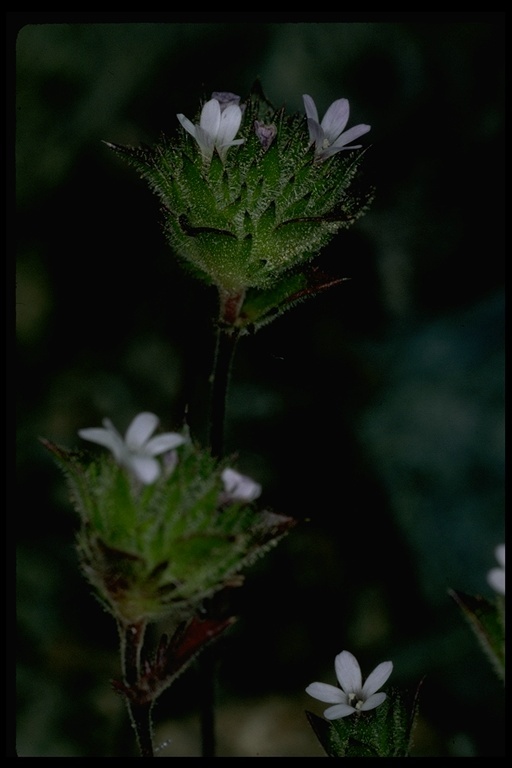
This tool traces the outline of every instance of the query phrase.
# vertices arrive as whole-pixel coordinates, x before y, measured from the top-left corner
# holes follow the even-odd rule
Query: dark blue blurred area
[[[333,657],[346,647],[370,670],[384,658],[394,660],[393,684],[413,688],[424,676],[416,752],[418,756],[504,756],[504,698],[502,685],[446,591],[451,588],[492,598],[485,575],[494,565],[494,547],[504,540],[504,25],[501,20],[447,21],[260,23],[28,23],[16,35],[16,167],[17,473],[18,755],[23,756],[130,756],[132,736],[123,706],[108,684],[118,673],[116,626],[91,595],[78,570],[74,548],[75,518],[60,474],[38,441],[39,435],[70,447],[79,445],[78,428],[98,425],[107,415],[123,430],[139,410],[155,411],[166,430],[180,429],[186,414],[192,429],[202,439],[217,297],[183,272],[164,240],[158,201],[142,181],[102,143],[149,144],[178,131],[177,112],[194,118],[201,98],[220,89],[246,96],[257,77],[274,105],[302,111],[302,93],[313,95],[321,114],[336,98],[349,98],[352,124],[369,123],[363,180],[377,189],[372,209],[351,229],[338,235],[319,257],[318,264],[335,277],[351,278],[241,342],[235,363],[228,410],[227,450],[238,455],[238,466],[263,484],[265,505],[302,521],[295,531],[251,571],[238,599],[240,620],[219,646],[219,706],[280,696],[292,701],[292,725],[284,720],[275,744],[258,754],[321,755],[303,712],[307,707],[321,714],[303,690],[313,679],[334,683]],[[197,679],[193,668],[161,699],[155,714],[173,737],[173,722],[198,713]],[[306,742],[286,738],[286,729],[307,733]]]

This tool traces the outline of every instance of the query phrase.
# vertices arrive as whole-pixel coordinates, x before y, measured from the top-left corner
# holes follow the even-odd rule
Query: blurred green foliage
[[[97,424],[107,415],[122,429],[141,410],[155,411],[169,431],[180,427],[185,417],[201,440],[216,297],[181,272],[162,235],[157,201],[142,181],[101,143],[148,144],[179,129],[175,113],[195,114],[200,99],[219,89],[246,95],[257,76],[273,104],[301,111],[303,92],[313,95],[321,114],[336,97],[350,99],[352,123],[371,123],[364,176],[378,191],[369,214],[325,249],[320,265],[335,278],[351,278],[241,343],[235,363],[228,412],[227,450],[239,453],[239,467],[264,485],[264,504],[304,521],[270,557],[254,568],[242,592],[239,623],[219,645],[219,705],[280,693],[297,702],[312,679],[328,680],[334,656],[346,647],[371,668],[381,657],[394,660],[393,685],[414,687],[423,676],[416,754],[440,756],[504,756],[503,688],[449,598],[448,588],[490,596],[485,576],[504,533],[504,26],[501,20],[457,21],[448,13],[446,21],[333,22],[103,23],[27,23],[16,35],[16,131],[17,511],[17,747],[19,756],[130,756],[132,737],[122,702],[109,688],[109,678],[118,676],[117,639],[113,623],[91,596],[78,571],[73,541],[77,525],[62,479],[38,441],[39,435],[72,448],[78,444],[77,429]],[[191,670],[161,700],[155,719],[172,721],[197,712],[198,683]],[[303,707],[297,705],[296,720],[309,730]],[[290,755],[303,756],[305,747],[286,744]]]

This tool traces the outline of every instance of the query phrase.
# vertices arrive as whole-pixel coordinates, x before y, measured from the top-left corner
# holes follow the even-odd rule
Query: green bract
[[[417,721],[420,685],[415,691],[400,691],[392,687],[386,700],[378,707],[372,711],[359,713],[351,717],[328,721],[308,711],[306,715],[320,743],[329,757],[409,757],[413,742],[413,732]]]
[[[493,603],[480,595],[471,595],[455,590],[449,590],[450,595],[461,610],[464,617],[473,631],[481,646],[501,680],[505,682],[505,595],[497,595]]]
[[[274,109],[261,93],[253,92],[243,106],[243,117],[237,137],[244,142],[206,159],[195,137],[181,128],[174,139],[164,138],[153,147],[133,148],[108,144],[137,168],[160,198],[163,207],[164,227],[171,246],[198,278],[217,287],[221,295],[244,296],[248,289],[265,292],[279,288],[286,293],[289,275],[301,270],[338,231],[349,226],[364,213],[371,199],[371,192],[357,193],[353,184],[363,156],[364,150],[341,152],[323,161],[315,157],[315,146],[311,145],[306,116],[300,113],[286,115],[284,109]]]
[[[264,511],[257,511],[251,503],[226,500],[221,476],[224,466],[189,442],[180,448],[178,463],[172,471],[163,472],[155,483],[143,487],[107,454],[92,458],[64,450],[44,440],[66,474],[72,500],[82,520],[77,542],[82,569],[101,600],[121,624],[134,624],[141,621],[152,621],[169,614],[179,618],[198,607],[201,601],[228,585],[235,575],[269,549],[293,524],[292,519]]]

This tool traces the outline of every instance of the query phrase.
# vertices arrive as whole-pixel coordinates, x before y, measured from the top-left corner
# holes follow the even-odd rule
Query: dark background
[[[264,484],[263,503],[303,521],[294,532],[249,572],[236,627],[218,644],[218,756],[322,756],[303,710],[321,714],[324,707],[303,692],[313,679],[334,683],[333,656],[347,648],[359,658],[365,675],[384,658],[395,662],[391,685],[414,688],[424,676],[415,751],[418,756],[504,756],[504,689],[447,592],[450,587],[492,598],[485,574],[495,564],[493,550],[504,536],[504,14],[415,14],[366,18],[231,14],[128,18],[100,14],[11,18],[15,121],[16,239],[16,485],[13,515],[17,529],[17,747],[19,756],[129,756],[136,753],[123,704],[108,684],[119,673],[116,630],[79,575],[74,547],[75,518],[60,473],[37,440],[40,435],[70,447],[79,445],[78,428],[98,425],[107,414],[122,431],[138,411],[154,410],[166,431],[181,428],[186,407],[192,427],[200,435],[211,356],[215,295],[191,279],[176,262],[160,230],[158,202],[137,174],[109,151],[101,140],[138,145],[178,131],[178,111],[193,119],[202,98],[219,89],[246,96],[257,76],[272,103],[303,112],[302,93],[313,95],[321,116],[333,99],[350,99],[352,124],[370,123],[363,174],[378,191],[370,211],[350,230],[340,233],[318,258],[318,265],[347,281],[241,342],[235,363],[228,411],[227,450],[238,452],[238,466]],[[160,700],[155,711],[158,741],[172,740],[160,756],[198,755],[199,679],[193,667]]]

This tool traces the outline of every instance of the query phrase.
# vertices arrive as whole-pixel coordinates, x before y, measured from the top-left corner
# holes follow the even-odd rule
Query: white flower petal
[[[308,686],[305,690],[309,695],[318,700],[325,703],[335,703],[337,704],[346,703],[347,699],[346,694],[335,686],[319,682],[314,682]]]
[[[362,698],[366,699],[376,692],[387,681],[393,670],[393,664],[390,660],[379,664],[368,677],[362,689]]]
[[[365,700],[361,707],[361,711],[367,711],[375,708],[384,702],[387,697],[387,694],[383,692],[378,692],[380,693],[375,693]]]
[[[195,137],[198,144],[204,157],[210,159],[212,158],[215,144],[215,136],[199,126],[196,126],[196,133]]]
[[[177,118],[185,130],[195,138],[196,138],[196,126],[187,118],[182,114],[177,114]]]
[[[349,101],[344,98],[334,101],[327,110],[319,125],[316,106],[312,98],[304,93],[303,98],[306,111],[310,142],[315,144],[315,155],[317,160],[325,160],[343,149],[351,150],[359,148],[363,145],[350,145],[350,143],[369,131],[371,126],[363,124],[357,125],[344,132],[346,126],[348,122],[350,112]]]
[[[94,428],[86,428],[78,430],[78,433],[81,438],[103,446],[109,449],[114,455],[117,461],[121,460],[124,450],[124,444],[122,438],[114,429]]]
[[[487,575],[487,579],[490,586],[498,593],[505,596],[505,569],[495,568],[489,571]]]
[[[246,501],[249,502],[254,500],[260,496],[262,490],[261,485],[253,480],[249,477],[239,473],[235,470],[230,468],[225,468],[221,475],[226,493],[234,500]]]
[[[222,112],[219,127],[217,134],[216,144],[221,147],[231,142],[234,138],[240,127],[242,116],[242,110],[236,105],[233,104],[226,107]]]
[[[227,92],[214,92],[213,97],[203,105],[199,125],[194,125],[182,114],[177,115],[178,119],[187,132],[195,138],[206,161],[211,161],[216,147],[220,156],[224,160],[229,147],[244,143],[244,139],[233,140],[240,127],[243,111],[238,104],[240,97]]]
[[[351,128],[339,136],[331,145],[328,149],[336,148],[340,149],[346,147],[350,142],[355,140],[366,133],[371,130],[371,125],[360,124]],[[349,147],[353,149],[357,147]]]
[[[488,582],[493,589],[501,595],[505,595],[505,544],[500,544],[495,549],[495,557],[501,567],[492,569],[488,572],[487,577]]]
[[[310,138],[310,142],[315,144],[321,148],[323,142],[324,136],[323,131],[318,123],[311,118],[308,118],[307,121]]]
[[[215,99],[210,99],[203,107],[200,119],[200,127],[215,137],[218,135],[221,117],[221,108],[219,102]]]
[[[352,693],[358,693],[361,691],[362,681],[361,670],[357,660],[349,651],[343,651],[335,657],[335,670],[338,681],[341,687],[347,694]]]
[[[328,708],[324,712],[324,717],[329,720],[333,720],[338,719],[349,716],[356,712],[356,709],[348,704],[341,703]]]
[[[348,100],[343,98],[335,101],[330,105],[321,122],[321,126],[329,143],[332,144],[340,135],[343,131],[349,119],[349,104]]]
[[[148,412],[142,412],[135,417],[128,428],[125,437],[125,443],[130,450],[136,450],[142,447],[147,441],[159,424],[159,419],[155,414]]]
[[[314,100],[308,95],[304,93],[303,98],[307,118],[310,118],[318,124],[319,124],[319,118],[317,109]]]
[[[177,433],[164,433],[151,438],[144,447],[144,453],[150,456],[156,456],[160,454],[173,449],[181,445],[186,442],[185,438],[181,435]]]
[[[128,464],[129,468],[142,483],[148,485],[156,481],[160,475],[161,471],[161,467],[157,460],[148,456],[133,455],[129,459]]]
[[[240,474],[231,468],[227,468],[223,470],[223,471],[221,476],[224,484],[225,490],[229,493],[233,492],[238,484],[240,479]]]

